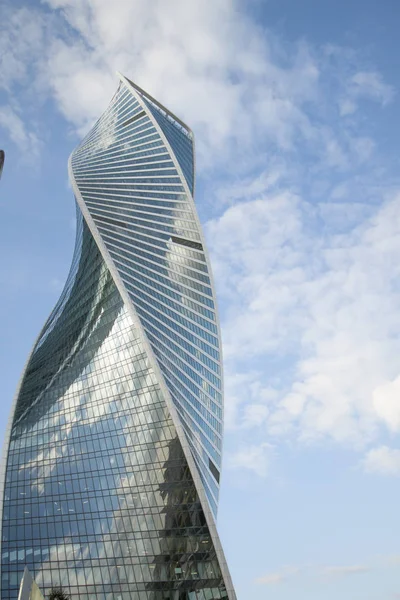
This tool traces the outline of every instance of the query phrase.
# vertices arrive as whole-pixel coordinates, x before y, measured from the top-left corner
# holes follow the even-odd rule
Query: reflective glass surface
[[[77,200],[77,234],[73,262],[64,290],[38,338],[26,367],[12,416],[4,486],[1,545],[1,598],[16,600],[23,569],[27,566],[45,595],[51,587],[64,587],[72,599],[137,600],[236,600],[213,520],[217,512],[221,459],[223,412],[219,330],[209,266],[193,202],[194,166],[192,134],[170,114],[123,77],[122,82],[107,110],[71,156],[71,178]]]
[[[191,193],[193,189],[193,142],[191,134],[172,117],[128,84],[120,87],[109,106],[92,130],[73,153],[71,163],[76,185],[131,299],[157,360],[189,441],[213,515],[217,513],[223,422],[220,346],[214,297],[207,258],[204,252],[193,200],[187,192],[186,181]]]
[[[169,143],[179,163],[186,180],[191,193],[193,194],[194,190],[194,167],[193,144],[191,135],[181,126],[165,113],[160,110],[156,105],[144,97],[145,103],[159,124]]]
[[[26,564],[45,595],[51,586],[63,586],[72,599],[202,600],[228,598],[226,588],[199,497],[166,403],[138,332],[91,234],[78,209],[78,232],[73,265],[63,294],[41,333],[27,368],[14,414],[7,464],[2,531],[2,599],[17,599],[20,578]]]

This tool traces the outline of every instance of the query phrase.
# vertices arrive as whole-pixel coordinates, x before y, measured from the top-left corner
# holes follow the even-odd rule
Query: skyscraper
[[[220,334],[210,267],[194,203],[194,159],[193,134],[185,124],[127,78],[120,76],[121,83],[108,108],[69,159],[69,174],[77,205],[77,236],[71,269],[63,292],[34,345],[23,374],[13,406],[7,434],[3,474],[1,600],[15,599],[25,564],[42,590],[62,585],[74,599],[185,600],[236,599],[215,526],[220,475],[223,414]]]

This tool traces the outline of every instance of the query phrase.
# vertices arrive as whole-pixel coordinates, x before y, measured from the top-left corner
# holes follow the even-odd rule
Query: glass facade
[[[63,293],[38,338],[27,365],[12,414],[3,484],[1,598],[15,600],[25,565],[45,593],[51,586],[64,586],[73,599],[203,600],[236,598],[213,521],[217,508],[223,420],[219,330],[210,273],[193,201],[193,135],[160,106],[121,75],[121,85],[105,113],[70,157],[70,174],[77,201],[77,236],[72,266]]]

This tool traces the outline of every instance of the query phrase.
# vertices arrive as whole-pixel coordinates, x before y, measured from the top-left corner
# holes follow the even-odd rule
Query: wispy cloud
[[[363,565],[352,565],[350,566],[327,566],[322,569],[322,574],[331,577],[336,577],[334,578],[365,573],[370,571],[371,569],[370,567]]]
[[[366,454],[362,462],[362,465],[365,471],[369,473],[378,473],[384,475],[400,475],[400,449],[389,448],[388,446],[383,445],[369,450]]]
[[[391,430],[394,432],[400,431],[400,407],[399,403],[400,385],[400,376],[391,381],[387,381],[383,383],[374,390],[373,397],[373,403],[377,414],[387,426]]]
[[[285,580],[285,575],[282,573],[271,573],[256,579],[255,582],[257,584],[264,585],[268,585],[281,583]]]
[[[7,3],[2,3],[0,7],[0,130],[7,134],[10,141],[18,148],[21,158],[27,163],[36,163],[39,157],[42,141],[33,122],[31,109],[41,103],[41,92],[43,75],[41,66],[46,52],[46,34],[48,23],[48,18],[41,10],[32,10],[28,8],[15,8]]]
[[[290,578],[300,573],[300,569],[296,567],[284,567],[281,571],[270,573],[255,579],[254,583],[260,585],[273,585],[282,583],[286,581]]]
[[[268,573],[255,579],[254,583],[258,585],[275,585],[284,583],[295,577],[307,577],[307,579],[321,579],[337,579],[350,576],[364,574],[371,571],[372,567],[365,565],[344,565],[326,566],[322,567],[317,565],[307,565],[309,566],[285,567],[275,572]]]
[[[36,77],[32,80],[32,64],[42,60],[46,47],[46,25],[49,18],[41,11],[28,8],[14,8],[11,3],[3,2],[0,7],[0,89],[11,91],[14,84],[21,84],[29,82],[31,88],[36,84]]]
[[[250,471],[261,477],[265,477],[268,472],[273,451],[273,447],[267,443],[263,443],[259,445],[254,445],[244,446],[229,455],[227,459],[227,467],[231,469],[245,469]]]
[[[383,557],[384,564],[388,566],[395,566],[400,565],[400,555],[391,555]]]
[[[15,144],[26,161],[30,162],[34,162],[39,158],[41,142],[35,133],[28,130],[26,125],[20,116],[9,106],[0,106],[0,128],[3,128],[8,134],[11,141]]]
[[[351,115],[357,111],[360,104],[360,100],[371,100],[380,103],[383,107],[392,102],[395,96],[395,89],[390,85],[384,82],[382,77],[377,71],[359,71],[344,82],[343,91],[343,96],[339,102],[340,110],[340,114],[343,116]]]
[[[375,71],[358,71],[343,82],[343,90],[341,99],[339,101],[340,112],[341,116],[353,115],[358,109],[361,101],[366,99],[380,103],[383,107],[392,102],[395,96],[395,88],[383,81],[381,74]]]
[[[259,405],[264,393],[267,410],[263,409],[270,435],[288,435],[291,431],[301,439],[315,439],[326,435],[338,441],[360,445],[376,439],[383,421],[394,431],[399,425],[395,391],[400,345],[400,333],[397,317],[400,301],[397,283],[398,272],[395,257],[400,250],[399,194],[394,194],[370,217],[345,236],[311,228],[313,209],[304,199],[290,192],[273,194],[267,192],[255,200],[237,203],[207,225],[208,238],[214,240],[212,247],[217,283],[229,309],[223,313],[223,326],[228,378],[234,373],[234,381],[253,364],[252,378],[244,380],[246,390],[240,395],[237,386],[231,408],[240,423],[250,404]],[[393,381],[394,390],[382,386],[383,381]],[[231,402],[229,390],[235,387],[228,384],[227,403]],[[260,371],[253,370],[255,363],[260,365]]]
[[[379,73],[371,71],[360,71],[353,75],[350,82],[352,96],[357,97],[367,97],[375,100],[379,102],[384,106],[393,100],[395,92],[393,87],[384,82],[381,75]]]

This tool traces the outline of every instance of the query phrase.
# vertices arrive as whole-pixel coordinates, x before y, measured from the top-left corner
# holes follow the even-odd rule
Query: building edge
[[[3,510],[4,502],[5,482],[10,442],[12,427],[18,399],[25,377],[27,369],[38,342],[45,331],[48,323],[54,311],[58,304],[58,300],[51,310],[49,315],[34,341],[22,370],[11,405],[5,431],[0,460],[0,558],[2,554],[2,542],[3,536],[2,532],[3,526]],[[63,295],[72,269],[71,265],[64,287],[60,295],[60,299]],[[73,255],[74,258],[76,250],[77,237],[76,237]],[[2,582],[0,576],[0,597],[1,599]],[[76,231],[76,236],[79,234]]]
[[[28,356],[21,373],[11,405],[5,432],[0,463],[0,558],[2,554],[3,524],[3,508],[4,504],[5,482],[9,449],[12,427],[17,403],[19,396],[31,358],[38,342],[42,334],[45,330],[49,319],[54,309],[50,313],[34,342]],[[2,587],[2,582],[0,576],[0,597],[1,599]]]
[[[169,152],[175,167],[180,177],[193,212],[193,218],[196,224],[198,233],[202,244],[212,291],[215,309],[218,342],[219,344],[220,359],[219,364],[221,371],[221,394],[224,399],[224,376],[222,339],[219,314],[219,310],[211,262],[201,223],[197,212],[196,205],[194,200],[195,184],[196,179],[193,175],[193,193],[192,195],[181,167],[170,144],[161,127],[141,98],[141,94],[147,97],[158,106],[181,124],[191,133],[193,145],[193,169],[195,175],[195,166],[196,162],[194,148],[195,141],[193,131],[181,120],[173,113],[141,88],[133,82],[117,71],[118,78],[134,96],[148,116],[159,134]],[[221,458],[221,467],[223,463],[223,445],[224,423],[224,416],[225,412],[223,403],[222,408],[222,426],[221,437],[222,441]],[[220,470],[220,485],[223,478],[222,467]]]

